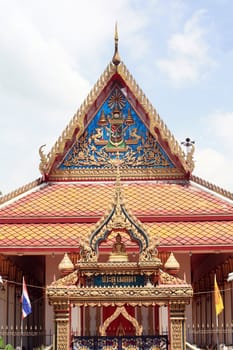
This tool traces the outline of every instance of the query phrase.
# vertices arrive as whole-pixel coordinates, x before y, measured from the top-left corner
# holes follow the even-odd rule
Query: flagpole
[[[23,322],[24,318],[28,316],[32,311],[31,304],[28,293],[26,284],[23,275],[22,292],[21,300],[22,304],[22,312],[21,329],[21,350],[22,350],[23,344]]]
[[[23,316],[21,319],[21,337],[20,344],[21,350],[23,349]]]
[[[216,273],[214,276],[214,298],[215,302],[216,320],[216,326],[217,330],[216,334],[217,350],[219,350],[219,336],[218,319],[218,315],[223,311],[224,307],[222,298],[221,293],[218,286],[216,277]]]
[[[217,350],[219,350],[219,335],[218,320],[218,316],[216,313],[216,329],[217,327],[216,332],[216,340]]]

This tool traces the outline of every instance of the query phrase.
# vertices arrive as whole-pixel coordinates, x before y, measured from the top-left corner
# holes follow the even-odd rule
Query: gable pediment
[[[66,172],[75,173],[76,171],[81,172],[85,169],[97,170],[100,169],[114,169],[116,157],[120,157],[121,168],[129,171],[139,169],[143,170],[146,169],[152,172],[159,172],[164,174],[168,171],[174,170],[175,166],[167,154],[154,137],[140,118],[139,114],[132,106],[120,87],[116,84],[102,105],[86,128],[82,136],[75,142],[57,167],[57,172]]]
[[[192,157],[187,158],[179,145],[158,114],[138,86],[122,61],[117,67],[111,62],[88,96],[50,152],[46,157],[40,148],[41,159],[40,170],[50,180],[104,179],[115,179],[115,173],[110,169],[115,169],[116,158],[120,159],[122,179],[188,179],[193,169]]]

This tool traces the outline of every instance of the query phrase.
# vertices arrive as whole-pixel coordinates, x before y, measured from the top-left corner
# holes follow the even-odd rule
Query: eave
[[[82,223],[91,224],[95,224],[102,218],[98,216],[84,217],[52,217],[40,216],[36,217],[34,216],[30,217],[30,216],[19,217],[0,217],[0,224],[47,224],[45,223],[52,224],[57,224],[55,223],[62,224],[71,223],[84,224]],[[181,215],[173,216],[175,215],[145,216],[137,216],[138,220],[143,223],[164,222],[198,222],[203,221],[201,222],[210,221],[233,221],[233,215],[212,214],[210,215]]]
[[[61,255],[65,253],[77,253],[79,250],[78,244],[77,246],[47,246],[33,247],[27,246],[23,247],[19,246],[0,246],[1,254],[16,255],[20,256],[33,255]],[[173,245],[175,244],[167,245],[160,244],[158,247],[159,252],[174,252],[182,254],[186,254],[190,256],[193,254],[213,254],[228,253],[232,253],[233,249],[233,242],[232,244],[224,245],[219,244],[213,245]]]
[[[189,303],[193,295],[193,291],[191,285],[175,285],[151,287],[125,287],[123,288],[119,287],[103,288],[91,287],[79,288],[71,286],[62,288],[60,287],[47,287],[46,293],[49,300],[52,304],[63,299],[68,299],[73,304],[82,306],[86,303],[91,303],[94,305],[110,304],[121,305],[127,300],[127,304],[138,305],[153,305],[161,303],[167,304],[169,301],[185,303]]]

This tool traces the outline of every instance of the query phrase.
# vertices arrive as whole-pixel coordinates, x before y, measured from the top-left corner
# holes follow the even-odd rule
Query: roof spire
[[[117,204],[120,205],[120,200],[122,199],[121,196],[121,185],[120,170],[120,166],[122,162],[120,159],[120,157],[119,150],[116,155],[116,168],[117,172],[116,175],[116,196]]]
[[[118,30],[117,23],[116,21],[115,28],[115,38],[114,36],[115,43],[115,51],[113,56],[112,61],[114,65],[118,66],[121,61],[121,60],[118,50]]]

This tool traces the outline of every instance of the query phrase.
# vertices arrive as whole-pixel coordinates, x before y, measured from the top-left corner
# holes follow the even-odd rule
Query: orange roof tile
[[[0,217],[67,217],[101,217],[105,212],[112,200],[114,193],[115,184],[110,182],[106,183],[83,183],[59,183],[49,184],[7,205],[0,210]],[[211,215],[233,215],[233,205],[208,192],[206,192],[192,185],[168,184],[142,181],[133,183],[121,182],[122,190],[127,208],[133,212],[133,214],[139,217],[148,216],[182,216]]]
[[[226,245],[233,246],[233,221],[210,221],[202,222],[198,221],[196,222],[164,222],[153,224],[147,224],[151,237],[157,237],[160,245],[169,247],[170,246],[184,247],[188,246],[190,247],[199,246],[221,246]]]
[[[34,248],[38,247],[43,248],[56,247],[63,248],[68,247],[70,248],[79,246],[79,242],[88,234],[91,225],[85,224],[40,224],[14,224],[6,225],[2,224],[4,225],[0,225],[0,247],[9,247],[13,249],[17,247],[28,248]]]
[[[94,226],[90,224],[0,224],[0,249],[15,250],[24,248],[24,250],[31,249],[53,249],[73,251],[79,246],[79,242],[84,240],[89,239],[90,230]],[[227,246],[232,250],[233,242],[233,221],[224,222],[218,221],[208,221],[206,222],[163,222],[146,224],[145,226],[149,233],[149,236],[157,242],[159,238],[159,245],[167,248],[176,246],[176,248],[195,247],[200,247],[205,246],[213,249],[214,246]]]

